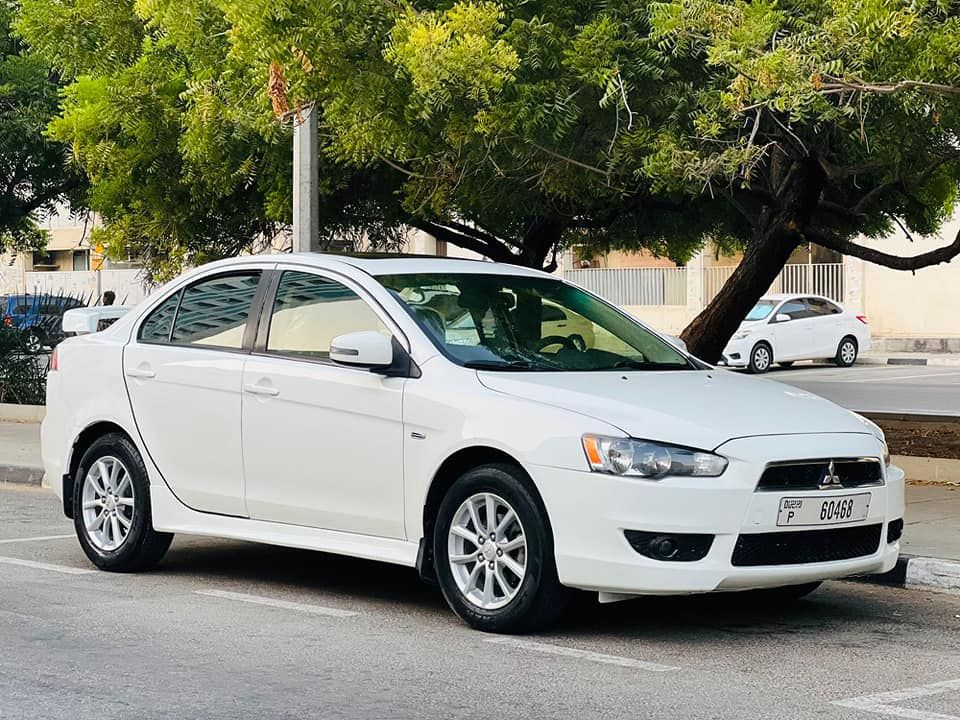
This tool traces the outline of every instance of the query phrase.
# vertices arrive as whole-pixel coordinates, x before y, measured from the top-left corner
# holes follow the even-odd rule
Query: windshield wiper
[[[693,369],[689,363],[659,363],[646,361],[628,360],[617,361],[611,369],[657,370],[686,370]]]
[[[487,370],[519,371],[528,370],[556,370],[557,368],[544,364],[540,364],[525,360],[502,361],[488,360],[471,360],[463,362],[463,366],[470,369]]]

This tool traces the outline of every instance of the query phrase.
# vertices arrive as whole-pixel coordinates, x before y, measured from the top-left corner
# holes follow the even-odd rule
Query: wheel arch
[[[549,534],[552,540],[553,531],[544,501],[533,479],[520,461],[507,451],[487,445],[474,445],[461,448],[454,452],[443,461],[434,474],[427,491],[422,512],[422,532],[416,566],[419,573],[423,579],[431,581],[435,580],[432,552],[432,537],[438,511],[444,496],[456,480],[469,470],[483,465],[498,464],[510,465],[519,471],[520,480],[525,484],[538,504],[546,523]]]
[[[73,519],[73,491],[80,462],[89,447],[98,439],[110,433],[117,433],[123,435],[136,447],[136,442],[130,433],[116,422],[101,420],[86,426],[75,438],[71,447],[67,471],[63,477],[63,509],[66,517]]]

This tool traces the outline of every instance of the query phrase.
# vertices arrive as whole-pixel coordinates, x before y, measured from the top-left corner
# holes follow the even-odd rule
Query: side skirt
[[[165,485],[151,484],[151,502],[154,529],[158,531],[235,539],[288,547],[326,552],[412,567],[416,567],[418,544],[413,542],[265,521],[199,512],[186,507],[176,499]]]

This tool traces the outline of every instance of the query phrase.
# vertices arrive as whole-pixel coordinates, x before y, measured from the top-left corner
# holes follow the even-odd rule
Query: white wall
[[[23,272],[23,284],[18,287],[5,288],[5,292],[25,292],[35,294],[45,293],[81,296],[85,298],[93,296],[95,303],[97,287],[97,273],[93,271],[72,271],[68,272]],[[116,295],[116,302],[132,305],[138,303],[149,294],[142,281],[142,276],[139,270],[122,269],[100,271],[101,293],[111,289]]]
[[[874,337],[901,337],[960,338],[960,258],[948,263],[922,269],[915,272],[893,270],[855,259],[847,259],[848,277],[860,275],[860,302],[856,303],[854,298],[847,297],[866,312]],[[936,236],[929,238],[917,238],[913,244],[899,231],[891,237],[876,241],[861,238],[858,242],[888,253],[899,255],[916,255],[950,243],[960,230],[960,212]]]

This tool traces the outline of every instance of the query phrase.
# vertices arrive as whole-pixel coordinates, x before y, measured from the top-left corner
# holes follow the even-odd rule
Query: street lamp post
[[[315,247],[318,230],[319,202],[318,189],[318,150],[316,113],[314,107],[306,107],[294,114],[293,135],[293,252],[308,252]]]

